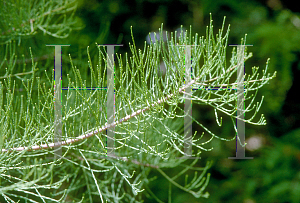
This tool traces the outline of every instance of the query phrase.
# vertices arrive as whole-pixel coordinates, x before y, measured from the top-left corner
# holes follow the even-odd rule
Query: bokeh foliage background
[[[39,63],[45,63],[45,59],[54,57],[52,48],[46,47],[45,44],[68,44],[72,46],[63,48],[63,53],[71,54],[75,65],[87,70],[87,63],[86,47],[90,45],[90,51],[96,53],[95,41],[99,44],[125,44],[120,48],[115,48],[118,53],[129,52],[128,42],[131,42],[130,26],[133,26],[133,33],[137,47],[142,48],[148,32],[157,32],[163,22],[164,30],[174,31],[182,25],[188,30],[191,24],[193,32],[204,36],[206,27],[209,23],[209,14],[212,14],[216,31],[221,27],[224,16],[226,16],[226,25],[230,24],[229,44],[238,44],[247,32],[247,44],[252,44],[248,51],[253,52],[253,56],[245,65],[246,72],[250,72],[253,66],[264,67],[267,59],[271,58],[269,66],[269,73],[277,72],[277,76],[266,86],[260,89],[258,99],[263,95],[265,96],[261,111],[266,117],[268,126],[256,126],[246,125],[246,141],[249,145],[246,149],[246,155],[255,158],[251,160],[231,160],[227,158],[235,155],[235,142],[222,142],[215,139],[211,145],[215,149],[211,152],[203,153],[201,163],[205,164],[207,160],[214,160],[214,164],[210,170],[211,178],[207,190],[210,194],[210,199],[195,199],[175,188],[172,194],[172,202],[177,203],[190,202],[241,202],[245,203],[272,202],[300,202],[300,106],[297,98],[298,94],[300,66],[300,9],[296,2],[288,2],[281,0],[216,0],[212,1],[207,0],[94,0],[87,1],[79,0],[77,10],[75,14],[76,25],[84,28],[80,30],[73,30],[66,39],[58,39],[38,32],[34,37],[23,40],[18,52],[26,54],[25,58],[30,56],[28,46],[32,47],[32,51]],[[203,122],[209,130],[216,127],[213,110],[208,107],[193,106],[193,115],[198,120]],[[150,176],[158,178],[149,185],[158,198],[165,202],[167,201],[168,183],[154,171]],[[216,130],[219,136],[228,138],[232,136],[232,124],[224,118],[224,122],[222,128]],[[66,56],[63,60],[63,67],[70,62]],[[156,201],[145,196],[145,202],[154,202]],[[232,49],[228,46],[228,58]],[[202,129],[192,129],[202,133],[202,131]],[[170,175],[177,172],[170,170]]]

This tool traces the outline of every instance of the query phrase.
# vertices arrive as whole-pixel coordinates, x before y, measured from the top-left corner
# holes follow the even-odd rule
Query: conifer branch
[[[155,106],[163,103],[172,98],[174,95],[172,92],[171,94],[159,100],[150,106],[147,107],[136,111],[131,114],[124,117],[118,121],[111,124],[105,126],[98,130],[76,137],[77,138],[67,139],[66,141],[49,143],[49,144],[36,145],[29,147],[20,147],[8,149],[2,149],[2,152],[22,151],[25,150],[29,151],[34,150],[38,150],[50,148],[57,147],[70,144],[81,141],[88,138],[100,133],[108,129],[116,126],[136,116],[137,116]],[[182,93],[185,89],[193,84],[196,84],[206,86],[211,82],[212,82],[216,80],[221,76],[219,76],[203,82],[201,83],[197,83],[195,82],[201,78],[199,76],[195,79],[190,81],[189,83],[178,89],[178,93]],[[270,78],[264,78],[256,80],[252,80],[248,81],[248,83],[252,82],[256,82],[265,80],[269,80],[274,77],[275,77],[276,73],[276,71],[273,76]],[[235,69],[238,65],[235,65],[230,69],[226,71],[226,74],[231,71]],[[239,83],[232,83],[230,84],[221,84],[220,86],[236,85]]]
[[[61,110],[59,121],[62,125],[57,127],[55,121],[53,99],[57,99],[53,93],[53,75],[49,77],[46,70],[43,78],[35,77],[36,62],[32,64],[32,71],[20,73],[21,68],[16,69],[15,64],[23,62],[14,58],[13,50],[7,51],[5,57],[10,56],[10,60],[4,59],[2,65],[7,64],[6,74],[0,84],[0,124],[1,134],[0,141],[1,155],[0,180],[4,187],[3,191],[13,196],[18,185],[13,179],[27,180],[31,174],[50,184],[42,187],[41,197],[48,196],[48,189],[54,188],[53,183],[63,183],[67,195],[84,190],[85,202],[94,201],[93,194],[98,196],[96,201],[119,202],[136,202],[141,196],[136,197],[151,180],[148,175],[151,170],[155,169],[170,183],[182,190],[193,195],[197,198],[208,197],[208,193],[202,193],[208,183],[210,174],[204,176],[210,166],[200,169],[192,166],[198,159],[191,164],[182,164],[187,159],[176,159],[183,154],[181,147],[186,147],[182,118],[187,116],[201,128],[212,136],[207,142],[199,143],[204,134],[195,133],[190,139],[190,145],[196,148],[191,156],[199,156],[202,150],[210,151],[201,147],[216,137],[222,140],[227,140],[216,135],[190,115],[186,115],[181,106],[183,101],[190,100],[197,104],[211,105],[214,109],[217,125],[222,126],[216,111],[223,112],[232,119],[235,132],[237,127],[233,120],[239,119],[250,124],[262,104],[252,104],[256,94],[244,98],[252,100],[243,112],[256,111],[248,121],[234,115],[240,108],[237,104],[237,96],[243,93],[247,95],[249,91],[257,90],[275,76],[266,75],[267,67],[261,79],[258,78],[257,68],[252,70],[252,74],[240,84],[241,79],[234,83],[233,75],[242,64],[239,59],[242,55],[232,52],[231,65],[226,67],[226,52],[228,33],[223,37],[223,27],[214,39],[211,22],[205,39],[186,35],[179,37],[179,44],[174,37],[165,43],[169,46],[165,48],[162,40],[144,48],[144,52],[136,49],[134,41],[130,47],[132,55],[129,61],[126,53],[125,66],[121,57],[118,58],[119,68],[115,73],[116,88],[114,101],[116,108],[115,119],[109,124],[108,112],[105,116],[105,101],[109,102],[108,95],[102,92],[108,80],[105,74],[109,64],[104,53],[99,48],[99,62],[96,69],[87,50],[90,73],[83,76],[70,59],[72,69],[67,73],[68,85],[68,92],[63,99],[66,103]],[[42,155],[53,155],[55,150],[37,151],[58,147],[66,145],[67,151],[56,161],[49,163],[44,159],[37,160]],[[187,174],[187,170],[204,171],[200,176],[195,175],[191,182],[183,186],[177,178]],[[32,191],[36,185],[28,180],[28,185],[21,185],[21,192],[38,197],[40,191]],[[108,153],[109,147],[105,147],[102,136],[115,141],[117,155]],[[171,178],[163,169],[173,169],[179,166],[185,168]],[[166,66],[166,72],[162,76],[156,68],[162,57]],[[88,84],[100,90],[89,93],[80,90]],[[15,81],[11,78],[27,74],[31,74],[31,78],[27,80]],[[48,167],[49,177],[43,176],[38,167]],[[60,129],[61,141],[52,140],[57,134],[55,130]],[[112,129],[116,136],[109,137],[104,131]],[[29,166],[33,169],[29,173],[19,170]],[[18,100],[14,92],[23,85],[24,92],[17,92]],[[196,45],[192,52],[181,49]],[[78,159],[74,161],[66,157],[68,153]],[[84,141],[94,136],[93,141],[86,145]],[[30,17],[31,30],[35,30],[32,17]],[[49,10],[43,10],[41,15],[50,15]],[[202,91],[188,91],[188,88],[195,88]],[[31,53],[32,62],[44,58],[34,58]],[[265,125],[262,120],[252,124]],[[236,92],[238,86],[245,91]],[[54,182],[53,177],[58,177],[59,181]],[[48,197],[57,198],[56,193]],[[84,81],[91,76],[90,82]],[[44,25],[40,28],[46,32]],[[249,53],[244,59],[251,57]],[[33,85],[39,86],[34,90]],[[30,60],[22,59],[26,63]],[[217,91],[210,91],[214,87]],[[25,163],[23,158],[28,158]],[[182,47],[176,48],[176,44]],[[73,153],[72,150],[81,154]],[[73,144],[82,141],[77,145]]]
[[[100,129],[77,137],[72,139],[67,139],[66,141],[50,143],[48,144],[36,145],[29,147],[20,147],[8,149],[2,149],[2,152],[15,151],[20,151],[27,150],[27,151],[44,149],[62,146],[63,145],[71,144],[86,139],[102,132],[108,129],[116,126],[144,112],[157,105],[161,104],[174,96],[173,92],[171,94],[159,100],[150,106],[147,107],[143,109],[138,110],[134,112],[130,115],[128,115],[118,121],[113,123],[114,124],[109,124],[105,126]],[[195,79],[190,81],[189,83],[178,89],[178,93],[182,93],[185,89],[193,84],[198,80],[201,78],[199,77]],[[218,79],[218,77],[216,77],[204,82],[199,84],[203,85],[207,85],[207,83],[211,82]],[[237,65],[227,71],[226,73],[233,70]]]

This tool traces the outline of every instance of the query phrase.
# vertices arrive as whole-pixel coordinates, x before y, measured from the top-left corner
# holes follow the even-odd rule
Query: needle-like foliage
[[[4,0],[0,2],[0,44],[4,44],[12,40],[18,40],[19,45],[22,38],[30,37],[38,33],[38,31],[42,31],[45,34],[52,36],[56,38],[64,38],[68,37],[71,31],[75,29],[81,29],[75,26],[76,22],[73,17],[75,11],[77,6],[76,0],[53,0],[49,1],[41,0],[30,0],[26,1],[16,0]]]
[[[208,105],[214,107],[217,125],[222,126],[218,113],[222,112],[232,119],[233,127],[236,131],[237,108],[236,73],[239,65],[238,54],[233,48],[230,64],[226,63],[226,53],[229,28],[223,34],[225,23],[215,36],[213,33],[212,19],[204,37],[192,36],[191,31],[182,31],[180,37],[176,38],[177,33],[171,33],[171,38],[165,42],[161,40],[145,45],[143,49],[137,49],[132,35],[131,53],[123,56],[116,53],[115,80],[115,116],[113,124],[107,124],[107,91],[99,88],[107,86],[107,73],[108,64],[106,51],[97,45],[98,51],[97,61],[92,61],[88,46],[87,50],[90,75],[83,80],[81,70],[74,66],[70,55],[71,73],[67,75],[68,90],[62,92],[62,143],[55,143],[54,106],[54,73],[45,70],[43,75],[36,75],[38,65],[32,59],[31,70],[23,73],[14,72],[16,58],[13,45],[8,43],[0,65],[1,70],[4,74],[0,77],[0,146],[1,150],[0,167],[0,189],[1,201],[14,202],[21,200],[32,202],[69,202],[73,200],[77,202],[142,202],[145,196],[152,196],[157,202],[162,202],[147,186],[151,182],[150,171],[155,170],[170,182],[170,187],[176,187],[198,198],[203,197],[208,198],[209,194],[204,191],[208,183],[210,175],[207,171],[212,163],[207,161],[205,168],[195,166],[199,159],[183,159],[185,139],[183,130],[185,114],[183,106],[185,99],[190,98],[194,104]],[[245,107],[245,122],[256,125],[266,125],[263,115],[258,121],[254,120],[261,103],[254,103],[256,92],[273,77],[267,74],[267,64],[259,79],[258,68],[253,68],[252,75],[245,75],[245,99],[249,101]],[[193,122],[202,128],[204,132],[193,132],[192,141],[193,157],[200,157],[201,151],[210,151],[203,146],[215,138],[228,141],[236,138],[234,134],[230,140],[219,136],[192,117]],[[177,45],[192,45],[192,67],[191,80],[185,83],[185,46]],[[115,150],[113,155],[107,157],[106,138],[106,130],[114,127],[115,136]],[[62,158],[54,159],[54,146],[62,145]],[[163,75],[159,70],[161,59],[167,68]],[[188,87],[196,88],[188,96],[184,90]],[[98,87],[91,90],[79,90],[87,86]],[[179,172],[175,175],[170,174],[169,169],[175,169]],[[252,55],[245,52],[245,61]],[[208,90],[213,87],[227,87],[214,90]],[[202,141],[203,136],[209,136],[208,141]],[[192,172],[194,177],[187,177]],[[162,27],[160,33],[162,39]],[[186,176],[185,181],[181,180]]]

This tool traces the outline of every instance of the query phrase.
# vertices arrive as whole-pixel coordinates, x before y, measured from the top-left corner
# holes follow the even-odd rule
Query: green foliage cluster
[[[81,28],[75,26],[76,22],[73,17],[76,10],[77,4],[75,0],[66,1],[62,0],[54,0],[46,2],[38,0],[22,1],[18,0],[18,1],[7,0],[9,1],[0,1],[0,16],[1,20],[0,25],[0,44],[5,44],[13,40],[18,40],[18,44],[20,45],[22,39],[26,38],[31,37],[41,31],[45,34],[52,36],[56,38],[65,38],[69,35],[72,30]]]
[[[0,186],[1,201],[13,202],[20,199],[33,202],[63,202],[79,201],[84,202],[142,202],[145,197],[161,201],[148,186],[156,178],[151,176],[153,170],[168,181],[168,201],[172,203],[172,186],[197,198],[209,196],[204,192],[210,176],[205,174],[211,165],[209,161],[205,167],[196,167],[197,160],[176,159],[183,155],[183,103],[184,71],[184,49],[174,48],[176,44],[198,44],[203,46],[193,49],[193,75],[194,83],[198,87],[209,87],[234,84],[238,54],[233,50],[229,66],[226,62],[226,51],[229,29],[223,36],[224,24],[215,37],[213,33],[213,25],[211,20],[205,37],[192,36],[191,30],[180,36],[179,40],[174,37],[164,43],[162,41],[145,46],[143,50],[138,49],[133,41],[130,57],[117,55],[118,65],[116,69],[116,120],[120,121],[116,127],[116,157],[106,157],[105,130],[89,138],[63,147],[63,155],[66,159],[52,160],[53,150],[47,149],[29,151],[31,146],[40,146],[54,141],[53,72],[48,71],[53,64],[48,62],[46,67],[36,63],[31,52],[31,61],[18,61],[15,53],[17,49],[12,39],[20,40],[25,35],[32,36],[32,17],[28,16],[26,29],[9,32],[10,27],[17,28],[21,21],[17,18],[14,26],[4,21],[2,38],[5,43],[2,50],[0,84],[1,130],[0,145],[2,149],[0,164]],[[69,90],[63,93],[63,140],[75,138],[106,126],[105,91],[89,91]],[[106,52],[97,46],[98,52],[92,57],[87,49],[88,71],[82,71],[74,65],[70,56],[70,71],[63,75],[69,87],[106,86],[106,71],[107,67]],[[219,120],[217,112],[222,112],[229,116],[235,129],[236,95],[234,91],[194,91],[192,95],[193,104],[210,105],[215,109],[217,124]],[[252,74],[246,77],[246,96],[249,106],[245,109],[254,112],[246,122],[254,124],[264,124],[264,119],[257,122],[252,121],[259,109],[253,103],[257,90],[271,78],[264,70],[262,79],[258,78],[258,69],[254,68]],[[60,29],[65,25],[72,26],[71,21],[65,21],[59,26],[56,21],[47,20],[47,24],[36,25],[33,30],[39,29],[45,33],[54,37],[67,37]],[[62,7],[62,16],[74,8],[66,1],[59,1],[58,6],[51,6],[40,13],[35,13],[34,16],[41,16],[45,13],[50,16]],[[201,146],[209,142],[200,142],[204,134],[200,135],[196,132],[193,137],[194,156],[199,156],[202,150],[208,150]],[[161,58],[168,67],[175,65],[176,69],[170,69],[162,78],[157,69]],[[214,138],[227,139],[219,137],[194,118],[194,122],[211,136],[210,141]],[[6,152],[5,149],[17,148],[28,146],[27,150]],[[48,3],[41,2],[43,9],[55,1]],[[176,169],[176,174],[171,174],[169,169]],[[134,115],[130,120],[123,119],[129,115]],[[35,1],[26,9],[31,11]],[[246,54],[246,61],[252,55]],[[158,101],[164,98],[164,102],[158,104]],[[31,66],[29,71],[25,63]],[[145,109],[142,114],[136,113]],[[18,9],[12,5],[11,9]],[[1,15],[8,15],[5,11]],[[249,94],[254,90],[254,95]]]

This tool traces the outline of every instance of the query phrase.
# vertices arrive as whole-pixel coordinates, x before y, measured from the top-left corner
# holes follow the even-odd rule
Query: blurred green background
[[[164,30],[172,32],[181,26],[188,29],[192,25],[193,33],[205,34],[206,27],[209,23],[209,14],[212,14],[215,31],[221,28],[224,16],[226,16],[225,29],[230,25],[229,44],[239,44],[241,39],[247,34],[247,44],[253,44],[247,50],[255,55],[245,63],[245,72],[250,72],[253,66],[265,67],[266,61],[270,57],[269,73],[277,71],[277,75],[270,83],[258,91],[257,102],[265,95],[260,113],[264,114],[267,120],[267,126],[258,126],[246,125],[246,156],[255,158],[251,160],[231,160],[227,158],[235,155],[235,141],[231,142],[220,141],[216,139],[209,145],[214,147],[214,151],[202,153],[202,160],[198,162],[198,166],[204,166],[207,160],[214,160],[214,164],[210,170],[211,177],[207,190],[210,194],[209,199],[196,199],[182,191],[173,187],[172,198],[172,203],[225,202],[260,203],[264,202],[273,203],[300,203],[300,107],[298,98],[300,83],[297,79],[300,75],[300,8],[297,1],[269,0],[196,0],[95,0],[80,0],[75,16],[80,26],[85,26],[82,30],[74,30],[67,39],[56,39],[39,33],[32,39],[23,41],[24,50],[18,50],[29,54],[28,47],[33,46],[33,54],[40,60],[49,57],[53,50],[45,45],[54,43],[71,44],[71,47],[63,47],[63,52],[71,54],[75,64],[83,70],[88,68],[87,60],[86,47],[89,46],[92,54],[97,52],[95,42],[99,44],[125,44],[120,48],[115,48],[118,53],[130,52],[128,44],[131,40],[130,26],[133,26],[133,33],[137,47],[142,48],[149,32],[156,32],[163,22]],[[215,129],[216,123],[212,109],[205,106],[193,106],[193,116],[209,129]],[[164,202],[168,202],[168,181],[154,172],[150,176],[157,176],[156,180],[151,183],[150,187],[157,197]],[[224,118],[223,126],[213,131],[221,137],[233,138],[232,124]],[[157,201],[145,196],[145,203]],[[68,65],[69,59],[65,56],[63,63]],[[233,47],[228,47],[228,58]],[[202,133],[202,131],[202,129],[192,129]],[[176,168],[174,172],[170,170],[170,174],[176,173]]]

